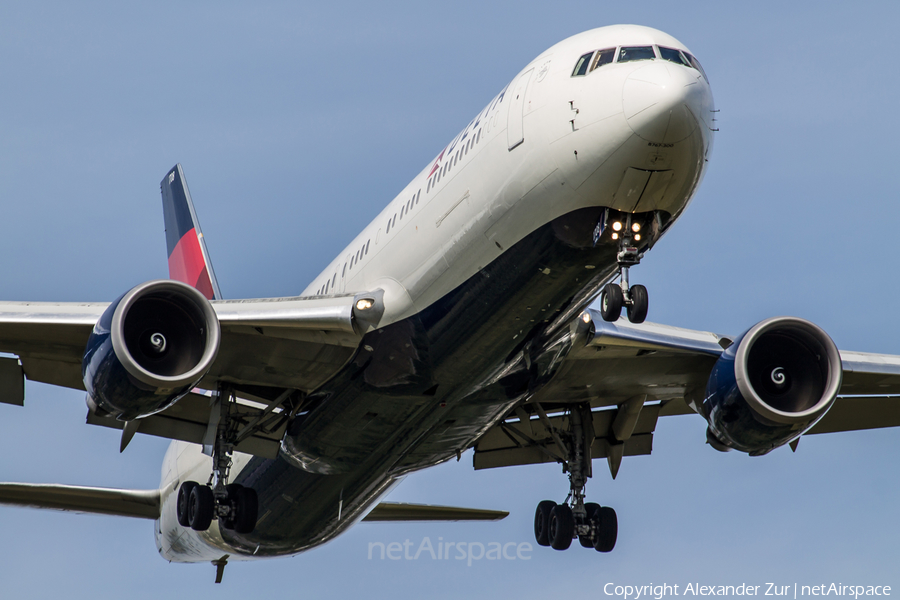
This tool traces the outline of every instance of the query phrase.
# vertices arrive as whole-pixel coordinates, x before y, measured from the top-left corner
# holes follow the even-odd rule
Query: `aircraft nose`
[[[676,64],[671,65],[657,61],[634,71],[626,80],[623,87],[623,110],[628,123],[635,134],[649,142],[671,144],[683,140],[693,133],[700,123],[703,100],[707,87],[699,72]]]

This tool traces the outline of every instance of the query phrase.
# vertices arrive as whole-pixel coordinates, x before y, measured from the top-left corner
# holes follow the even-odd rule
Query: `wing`
[[[565,456],[555,432],[569,430],[572,406],[591,406],[590,422],[594,439],[591,449],[591,458],[608,458],[614,474],[621,456],[651,454],[652,438],[659,417],[693,413],[685,401],[686,397],[702,397],[715,362],[732,341],[730,337],[650,323],[630,324],[623,319],[613,323],[604,322],[597,311],[588,310],[589,321],[582,342],[568,354],[555,376],[523,407],[500,424],[488,430],[475,446],[474,464],[476,469],[546,462],[561,462]],[[830,410],[807,434],[900,426],[900,356],[841,351],[843,379],[838,398]],[[613,447],[618,447],[619,456],[614,456]]]
[[[221,379],[238,384],[295,388],[308,391],[316,388],[352,355],[360,339],[355,327],[352,312],[354,296],[345,296],[218,301],[212,303],[221,324],[222,342],[218,356],[203,383],[212,384]],[[26,379],[83,390],[81,364],[87,342],[94,325],[108,305],[104,303],[40,303],[0,302],[0,351],[18,356]]]
[[[353,357],[365,326],[354,316],[355,295],[342,296],[212,301],[221,326],[221,343],[216,360],[200,384],[203,389],[215,389],[220,381],[237,386],[242,402],[242,417],[247,424],[255,422],[253,434],[248,434],[239,450],[263,456],[274,456],[287,413],[282,414],[290,401],[317,388]],[[24,401],[23,379],[83,390],[81,362],[92,329],[108,305],[104,303],[42,303],[0,302],[0,351],[16,356],[0,358],[0,402],[21,405]],[[193,393],[163,412],[139,421],[137,432],[202,443],[209,423],[209,397]],[[91,415],[89,423],[123,429],[123,422]]]

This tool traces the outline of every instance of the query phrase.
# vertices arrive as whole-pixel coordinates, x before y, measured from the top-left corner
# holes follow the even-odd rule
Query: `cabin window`
[[[389,233],[391,226],[391,220],[389,217],[386,228],[386,234]]]
[[[604,65],[612,63],[614,59],[616,50],[615,48],[609,48],[598,51],[593,65],[592,70]]]
[[[417,203],[418,205],[421,192],[420,188],[417,192],[415,202],[416,205]]]
[[[480,140],[481,136],[481,131],[480,128],[476,137],[476,142],[477,144]]]
[[[366,256],[368,254],[370,242],[372,240],[368,240],[365,247],[365,252]]]
[[[655,59],[655,54],[652,46],[638,46],[636,47],[623,47],[619,49],[618,63],[628,62],[642,60]]]
[[[392,221],[392,225],[396,225],[396,221],[397,217],[396,212],[395,214]]]
[[[590,66],[590,60],[593,55],[593,52],[590,52],[581,56],[578,60],[572,73],[572,76],[582,76],[586,74],[589,66]]]

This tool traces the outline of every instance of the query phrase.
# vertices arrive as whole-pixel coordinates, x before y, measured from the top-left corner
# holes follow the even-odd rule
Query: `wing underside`
[[[703,397],[711,370],[719,356],[732,342],[729,337],[649,323],[635,325],[620,319],[617,323],[604,322],[596,311],[588,310],[591,321],[585,341],[570,352],[555,377],[527,403],[483,435],[475,445],[474,466],[478,469],[548,462],[564,462],[566,449],[559,446],[559,433],[568,430],[574,407],[590,408],[593,442],[590,446],[592,458],[608,458],[614,474],[622,456],[650,454],[658,417],[693,414],[685,398]],[[838,398],[828,412],[806,435],[900,426],[900,356],[842,352],[843,381]]]
[[[217,358],[199,385],[201,389],[189,394],[166,411],[139,420],[129,434],[136,432],[203,444],[210,434],[211,400],[202,390],[214,390],[222,383],[228,384],[238,397],[238,420],[252,429],[242,437],[238,450],[264,457],[275,456],[288,416],[300,405],[303,397],[333,376],[355,354],[364,325],[354,316],[355,295],[339,296],[212,301],[221,329],[221,341]],[[82,360],[91,331],[109,304],[103,303],[44,303],[4,302],[0,305],[0,351],[14,356],[0,357],[0,402],[21,406],[24,402],[24,379],[82,390]],[[89,414],[88,423],[122,429],[124,422]]]

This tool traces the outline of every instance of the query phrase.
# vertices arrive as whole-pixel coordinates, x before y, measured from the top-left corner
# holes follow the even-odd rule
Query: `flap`
[[[287,406],[291,390],[286,390],[276,402],[265,404],[238,397],[231,414],[239,425],[237,435],[242,438],[235,447],[235,451],[271,459],[277,458],[289,415],[282,407]],[[199,444],[210,443],[214,432],[209,431],[213,396],[196,393],[189,393],[175,404],[164,411],[135,421],[138,433]],[[87,423],[120,430],[124,429],[125,422],[109,417],[99,417],[88,412]]]
[[[476,470],[499,467],[552,462],[562,462],[565,455],[565,449],[561,449],[555,442],[552,434],[540,419],[530,418],[524,421],[519,418],[504,421],[488,430],[475,445],[473,463]],[[643,405],[629,438],[624,441],[624,456],[649,455],[652,450],[652,439],[661,406],[660,404]],[[591,446],[591,459],[608,458],[610,444],[618,444],[611,429],[619,410],[603,410],[591,412],[593,429],[595,437]],[[548,417],[551,427],[558,431],[565,431],[570,427],[568,414]]]
[[[24,406],[24,374],[23,369],[18,360],[14,358],[0,357],[0,403]]]

